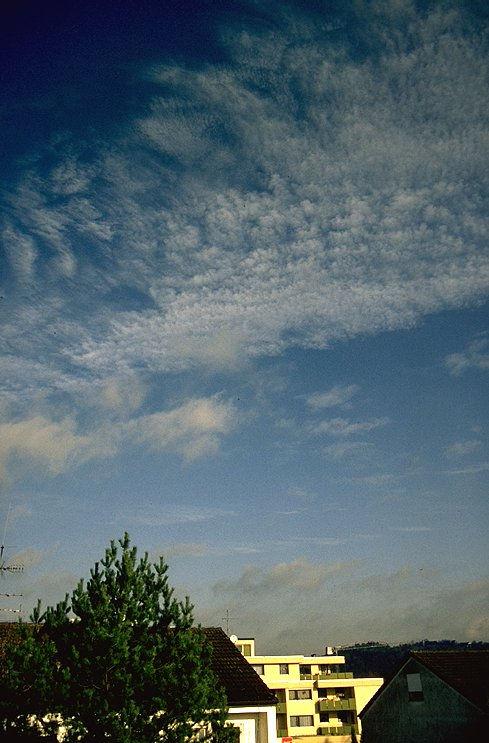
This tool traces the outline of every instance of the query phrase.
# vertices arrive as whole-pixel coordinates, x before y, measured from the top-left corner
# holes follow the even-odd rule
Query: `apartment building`
[[[360,726],[358,714],[381,686],[383,678],[353,678],[353,673],[347,671],[344,656],[336,655],[331,647],[321,656],[287,655],[273,656],[256,654],[254,638],[239,638],[231,636],[237,647],[278,699],[277,711],[277,738],[315,738],[310,743],[341,742],[341,736],[347,736],[344,740],[350,741],[353,733],[359,740]]]

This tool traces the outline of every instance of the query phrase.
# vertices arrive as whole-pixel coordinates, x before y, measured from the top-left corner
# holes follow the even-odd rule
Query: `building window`
[[[253,664],[252,667],[258,675],[264,675],[264,665],[262,664]]]
[[[424,697],[422,687],[420,674],[416,673],[414,674],[406,674],[408,690],[409,701],[423,701]]]
[[[293,700],[312,699],[312,693],[311,689],[303,689],[295,690],[291,689],[293,690],[289,690],[289,699]]]
[[[242,654],[247,657],[251,655],[251,645],[249,644],[243,644],[242,649]]]
[[[290,716],[290,727],[309,727],[313,726],[313,715],[301,715],[299,716]]]
[[[289,665],[284,663],[285,664],[279,664],[279,673],[283,675],[285,674],[289,674]]]

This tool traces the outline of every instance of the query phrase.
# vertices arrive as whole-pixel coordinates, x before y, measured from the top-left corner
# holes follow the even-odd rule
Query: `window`
[[[249,644],[243,644],[242,649],[242,654],[247,657],[251,655],[251,645]]]
[[[256,673],[260,675],[264,675],[264,665],[262,664],[253,664],[252,667],[255,671]]]
[[[289,699],[291,700],[312,699],[312,693],[310,689],[301,689],[297,690],[289,690]]]
[[[285,674],[289,674],[289,665],[284,663],[285,664],[279,664],[279,673],[283,675]]]
[[[304,727],[313,726],[313,715],[301,715],[299,716],[290,716],[290,727]]]
[[[272,689],[280,704],[281,703],[285,703],[286,701],[286,690],[284,689]]]
[[[424,697],[422,687],[420,674],[416,673],[414,674],[406,674],[408,690],[409,701],[423,701]]]

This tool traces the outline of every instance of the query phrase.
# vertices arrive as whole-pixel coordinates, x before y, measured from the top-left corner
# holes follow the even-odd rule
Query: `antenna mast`
[[[231,616],[230,618],[230,614],[229,609],[226,609],[226,616],[221,618],[226,624],[226,633],[229,637],[230,631],[230,622],[235,620]]]
[[[2,542],[0,545],[0,575],[23,572],[24,566],[19,563],[10,563],[6,562],[4,557],[6,536],[11,509],[11,504],[10,502],[8,509],[3,532]],[[19,604],[19,609],[0,606],[0,612],[4,612],[18,614],[22,614],[22,604]],[[22,598],[24,594],[8,593],[0,593],[0,597],[9,599],[14,598]]]

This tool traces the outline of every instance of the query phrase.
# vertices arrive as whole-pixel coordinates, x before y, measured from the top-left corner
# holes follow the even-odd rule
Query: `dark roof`
[[[489,712],[489,650],[467,651],[411,651],[398,667],[376,692],[359,714],[361,718],[371,707],[407,663],[412,659],[417,661],[484,712]]]
[[[489,711],[489,650],[471,651],[417,651],[411,653],[411,657],[417,660],[433,673],[480,709],[484,711]]]
[[[256,706],[275,705],[277,700],[273,693],[266,685],[237,648],[220,627],[202,628],[206,638],[213,648],[211,664],[214,671],[224,688],[229,706]],[[5,647],[18,640],[19,622],[0,622],[0,660],[3,655]]]
[[[215,673],[218,677],[225,690],[229,706],[254,706],[275,705],[277,700],[274,694],[268,687],[221,628],[217,627],[202,628],[206,638],[213,647],[212,660],[212,666]]]

